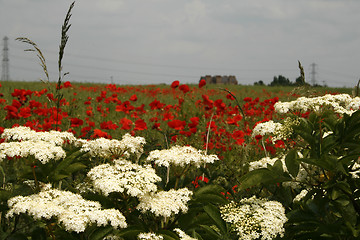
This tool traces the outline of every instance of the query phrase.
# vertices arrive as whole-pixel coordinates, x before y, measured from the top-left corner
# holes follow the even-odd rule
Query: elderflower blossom
[[[281,131],[282,127],[282,124],[280,123],[276,123],[272,120],[270,120],[265,122],[259,123],[254,127],[252,132],[252,136],[260,135],[262,136],[276,133],[277,132]]]
[[[99,226],[104,226],[109,224],[115,228],[126,228],[127,226],[125,219],[121,212],[115,209],[101,209],[101,206],[99,202],[91,201],[83,199],[80,195],[71,192],[48,188],[44,188],[40,193],[27,196],[17,196],[8,200],[8,205],[10,209],[6,215],[7,219],[23,213],[30,215],[35,219],[40,219],[44,218],[49,220],[53,218],[57,218],[58,223],[63,225],[64,229],[68,231],[83,232],[89,224],[95,223]]]
[[[123,156],[128,157],[132,154],[135,154],[138,158],[143,152],[143,146],[146,142],[143,137],[134,137],[127,133],[123,136],[121,140],[111,139],[100,138],[83,142],[81,151],[89,152],[92,157],[110,158],[114,156],[117,157]]]
[[[137,236],[138,240],[163,240],[163,236],[155,234],[156,233],[151,233],[151,232],[149,233],[141,233]]]
[[[181,229],[177,228],[175,228],[174,231],[179,235],[180,239],[181,240],[196,240],[196,239],[189,236],[183,231]]]
[[[266,240],[270,240],[279,235],[283,237],[285,231],[284,224],[287,220],[285,213],[285,210],[281,203],[274,201],[269,201],[265,199],[259,199],[254,196],[252,197],[243,199],[238,203],[232,202],[224,206],[220,207],[221,216],[223,220],[231,224],[233,228],[236,232],[240,239],[245,240],[259,239]]]
[[[77,141],[76,137],[70,132],[61,132],[52,130],[48,132],[38,132],[33,130],[28,127],[22,126],[17,127],[4,129],[4,131],[2,135],[1,134],[1,138],[4,138],[8,140],[19,141],[32,141],[37,142],[42,141],[50,143],[52,143],[55,145],[60,146],[67,142],[71,144]]]
[[[339,94],[335,95],[327,94],[326,95],[312,98],[301,97],[293,101],[289,102],[279,102],[275,103],[274,107],[276,112],[281,113],[286,113],[290,111],[300,111],[304,112],[310,110],[317,112],[319,112],[324,106],[328,106],[333,108],[336,113],[341,114],[346,114],[350,115],[360,108],[360,98],[358,97],[353,98],[347,94]]]
[[[58,160],[66,157],[66,153],[60,146],[56,146],[53,142],[37,141],[22,141],[20,142],[6,142],[0,144],[0,162],[7,157],[20,157],[25,158],[29,156],[32,156],[43,164],[45,164],[51,160],[51,159]]]
[[[271,120],[265,122],[259,123],[254,127],[252,134],[253,137],[257,135],[265,136],[266,135],[270,135],[273,137],[271,138],[272,142],[274,142],[278,140],[284,140],[291,136],[291,135],[293,131],[293,126],[298,125],[299,121],[295,119],[289,117],[284,119],[283,123],[276,123]]]
[[[172,189],[168,191],[161,191],[157,193],[151,193],[144,196],[140,198],[140,204],[136,207],[143,212],[150,211],[157,216],[169,217],[173,214],[177,214],[181,211],[184,213],[186,213],[188,209],[187,203],[191,198],[192,192],[186,188],[176,190]]]
[[[174,146],[169,149],[161,150],[155,150],[151,152],[147,158],[148,162],[154,161],[157,166],[169,167],[170,165],[174,165],[183,167],[186,165],[194,165],[199,168],[201,164],[208,163],[215,163],[213,162],[220,159],[215,155],[208,155],[203,152],[205,151],[195,149],[194,147],[188,146]]]
[[[272,166],[274,165],[277,160],[278,160],[280,159],[276,157],[276,158],[265,157],[257,161],[253,161],[249,163],[249,171],[254,171],[252,170],[263,168],[267,168],[268,164]],[[283,156],[280,160],[282,163],[283,169],[286,173],[287,169],[285,163],[285,159]]]
[[[112,192],[125,192],[129,195],[136,197],[140,197],[150,192],[153,192],[157,190],[155,183],[161,181],[160,177],[156,175],[155,170],[149,165],[140,166],[129,161],[121,159],[113,160],[113,164],[109,164],[109,163],[96,166],[89,171],[87,175],[91,181],[95,191],[100,192],[106,196],[107,196]]]

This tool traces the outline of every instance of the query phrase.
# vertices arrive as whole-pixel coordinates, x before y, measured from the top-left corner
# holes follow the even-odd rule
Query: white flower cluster
[[[112,164],[105,164],[99,165],[93,168],[89,171],[87,175],[91,181],[93,186],[95,190],[107,196],[112,192],[125,192],[129,195],[136,197],[140,197],[150,192],[153,192],[157,190],[155,183],[161,181],[160,177],[156,175],[155,170],[149,165],[140,166],[129,161],[121,159],[116,159],[118,160],[114,160]]]
[[[17,127],[4,129],[4,133],[0,136],[8,141],[10,140],[17,141],[32,141],[37,142],[42,141],[55,144],[55,145],[60,146],[64,144],[64,143],[68,143],[72,144],[72,143],[76,142],[77,138],[72,134],[74,133],[66,132],[61,132],[52,130],[48,132],[37,132],[33,130],[28,127],[22,126]]]
[[[255,161],[249,162],[249,171],[254,171],[252,170],[263,168],[267,168],[267,166],[268,164],[272,166],[273,166],[276,161],[280,159],[276,157],[276,158],[265,157],[257,161]],[[287,171],[287,169],[285,163],[285,158],[283,157],[279,160],[281,160],[284,172],[285,171]]]
[[[191,237],[186,234],[185,232],[178,228],[175,228],[174,231],[179,235],[180,239],[181,240],[198,240],[196,239]]]
[[[277,123],[272,120],[270,120],[265,122],[259,123],[253,128],[252,132],[252,136],[260,135],[263,136],[268,135],[272,135],[282,130],[282,125],[281,123]]]
[[[121,212],[115,209],[101,209],[100,203],[83,199],[80,195],[67,191],[63,191],[55,189],[43,189],[40,193],[27,196],[17,196],[8,200],[8,205],[10,209],[6,215],[7,218],[9,218],[22,213],[28,214],[32,216],[36,219],[46,218],[45,219],[57,218],[58,223],[62,224],[67,231],[83,232],[89,224],[95,223],[99,226],[104,226],[109,224],[115,228],[126,228],[127,226],[125,219]]]
[[[4,160],[7,157],[25,157],[32,156],[43,164],[45,164],[51,160],[51,159],[58,160],[66,157],[66,153],[60,146],[56,146],[54,143],[42,141],[22,141],[20,142],[5,142],[0,144],[0,162]]]
[[[274,201],[269,201],[265,199],[259,199],[254,196],[247,199],[243,199],[238,203],[232,202],[224,206],[220,207],[221,216],[223,220],[231,224],[239,237],[239,239],[246,240],[259,239],[266,240],[270,240],[274,238],[278,235],[283,236],[285,231],[284,226],[283,226],[287,220],[285,213],[285,210],[281,203]]]
[[[155,234],[156,233],[149,232],[151,233],[141,233],[137,236],[138,240],[163,240],[163,236]]]
[[[192,192],[186,188],[176,190],[172,189],[168,191],[161,191],[157,193],[151,193],[144,196],[140,198],[140,204],[136,207],[143,212],[148,210],[157,216],[169,217],[173,214],[177,214],[181,211],[186,213],[188,209],[187,203],[191,198]]]
[[[174,146],[169,149],[161,150],[155,150],[151,152],[147,158],[148,162],[154,161],[157,166],[161,166],[168,167],[171,165],[181,166],[182,167],[186,165],[193,165],[199,167],[205,163],[212,163],[220,158],[215,155],[208,155],[203,152],[205,151],[195,149],[194,147],[188,146]]]
[[[293,130],[293,126],[298,125],[299,121],[289,117],[284,119],[283,123],[279,123],[279,122],[276,123],[271,120],[257,124],[254,128],[252,132],[252,136],[261,135],[261,136],[270,135],[273,137],[271,138],[272,142],[274,142],[278,140],[286,140],[292,134]]]
[[[143,137],[134,137],[127,133],[123,136],[121,140],[111,139],[100,138],[83,142],[81,151],[87,151],[93,157],[111,158],[112,157],[128,157],[132,154],[135,154],[138,158],[143,152],[143,146],[146,142]]]
[[[309,110],[317,112],[321,110],[325,106],[332,107],[336,113],[341,114],[346,114],[350,115],[360,108],[360,98],[358,97],[353,98],[347,94],[340,94],[336,95],[326,94],[327,95],[311,98],[301,97],[293,101],[289,102],[279,102],[275,103],[274,107],[276,112],[281,113],[286,113],[290,111],[298,111],[305,112]]]

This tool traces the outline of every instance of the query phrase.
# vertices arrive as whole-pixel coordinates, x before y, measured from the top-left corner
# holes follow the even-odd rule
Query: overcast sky
[[[166,0],[77,0],[73,9],[68,43],[63,61],[64,71],[70,73],[64,80],[83,82],[97,82],[123,84],[143,84],[170,83],[175,80],[185,83],[197,83],[202,75],[235,75],[240,84],[252,84],[256,81],[262,80],[267,84],[271,82],[274,76],[282,75],[293,81],[299,76],[298,59],[303,64],[307,81],[311,82],[313,75],[318,84],[325,83],[330,86],[355,86],[360,76],[360,0]],[[61,27],[72,0],[0,0],[0,37],[8,36],[10,72],[11,79],[32,81],[45,77],[34,53],[22,51],[29,46],[13,40],[17,37],[27,37],[37,43],[44,53],[52,80],[57,81],[57,64]],[[1,53],[3,48],[3,41],[1,41]],[[310,66],[316,64],[315,69]],[[315,70],[315,75],[310,74]]]

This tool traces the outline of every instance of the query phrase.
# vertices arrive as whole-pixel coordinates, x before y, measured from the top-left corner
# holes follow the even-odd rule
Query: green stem
[[[32,167],[31,165],[32,169],[32,171],[34,178],[36,189],[38,191],[40,191],[40,188],[39,183],[37,179],[35,171],[35,166],[36,168],[35,163]]]

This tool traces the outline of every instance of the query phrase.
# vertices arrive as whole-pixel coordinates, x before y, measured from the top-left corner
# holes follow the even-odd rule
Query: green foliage
[[[252,171],[241,178],[241,189],[248,189],[252,187],[261,187],[261,194],[273,198],[278,198],[277,193],[273,187],[274,183],[283,183],[279,188],[289,188],[283,184],[290,183],[297,184],[297,187],[292,188],[293,198],[303,189],[307,189],[307,194],[301,200],[288,204],[287,239],[316,239],[320,238],[341,239],[358,239],[360,232],[360,203],[358,190],[360,183],[360,178],[352,175],[354,165],[358,163],[360,155],[360,111],[339,118],[331,111],[324,111],[319,114],[312,113],[307,119],[302,118],[300,124],[294,128],[294,138],[298,140],[295,148],[289,150],[285,156],[285,162],[286,170],[284,170],[280,160],[276,161],[274,165],[266,168]],[[306,171],[307,177],[303,178],[297,177],[300,171]]]

